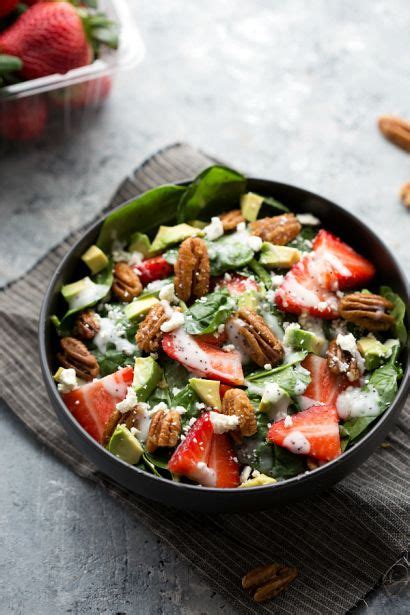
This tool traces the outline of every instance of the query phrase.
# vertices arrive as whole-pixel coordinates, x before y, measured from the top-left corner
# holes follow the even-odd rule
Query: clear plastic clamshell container
[[[101,106],[109,95],[119,71],[133,67],[142,60],[144,53],[144,46],[135,22],[132,17],[127,0],[100,0],[99,8],[118,24],[120,32],[118,50],[112,50],[104,47],[99,58],[91,64],[70,71],[65,74],[56,74],[0,88],[0,144],[2,148],[14,142],[27,142],[44,138],[52,134],[68,133],[77,124],[85,125],[89,114],[94,114],[97,108]]]

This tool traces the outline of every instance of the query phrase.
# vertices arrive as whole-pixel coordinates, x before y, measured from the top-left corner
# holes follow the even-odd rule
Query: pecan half
[[[399,147],[409,152],[410,152],[410,122],[398,117],[386,115],[387,116],[381,116],[378,121],[378,126],[384,137]]]
[[[329,370],[336,375],[341,374],[345,374],[351,382],[357,380],[361,374],[357,360],[351,353],[343,349],[337,344],[336,340],[332,340],[329,345],[326,355]]]
[[[400,192],[401,201],[405,207],[410,208],[410,182],[408,182],[402,186]]]
[[[77,316],[74,324],[73,333],[80,339],[88,341],[93,339],[98,332],[100,328],[99,319],[96,313],[92,310],[85,310]]]
[[[298,570],[295,568],[276,563],[272,563],[267,565],[256,568],[247,573],[242,579],[242,587],[250,591],[255,601],[259,603],[264,602],[276,596],[286,589],[290,584],[298,575]]]
[[[174,267],[175,275],[174,281],[175,291],[178,297],[185,302],[195,298],[199,298],[207,294],[209,290],[210,280],[210,266],[206,243],[203,239],[196,237],[192,237],[183,241],[179,249],[177,260]]]
[[[152,453],[159,447],[173,447],[177,444],[181,430],[181,418],[179,413],[175,410],[170,410],[166,413],[162,410],[155,413],[151,420],[150,426],[146,443],[146,448],[148,452]]]
[[[237,225],[246,221],[242,214],[240,209],[236,209],[227,212],[219,216],[223,226],[224,232],[235,230]]]
[[[167,319],[163,306],[158,303],[152,307],[144,319],[140,324],[137,332],[135,336],[136,341],[139,347],[142,351],[147,353],[156,352],[160,346],[163,335],[161,330],[161,326]]]
[[[105,427],[101,440],[101,444],[106,447],[117,425],[120,421],[122,414],[118,410],[114,410],[111,415]]]
[[[229,389],[224,396],[222,404],[222,413],[231,416],[237,416],[239,420],[239,431],[242,436],[251,436],[255,434],[257,430],[257,423],[254,409],[248,397],[244,391],[240,389]]]
[[[264,218],[253,222],[249,225],[252,234],[260,237],[264,241],[270,242],[277,245],[285,245],[292,241],[298,235],[301,230],[301,225],[293,213],[289,213],[277,216]]]
[[[391,328],[394,323],[394,319],[387,311],[393,309],[393,304],[385,298],[379,295],[368,293],[352,293],[343,297],[340,302],[340,313],[343,318],[371,331],[385,331]]]
[[[114,279],[112,287],[112,290],[118,299],[124,302],[131,302],[133,298],[139,296],[142,291],[142,285],[138,276],[126,262],[121,261],[116,264],[114,268]]]
[[[61,366],[65,368],[74,368],[78,377],[86,381],[90,381],[99,374],[99,366],[96,359],[81,341],[73,337],[65,337],[60,340],[61,352],[57,354],[57,358]]]
[[[238,339],[239,345],[244,347],[249,356],[258,366],[262,367],[267,364],[275,366],[282,362],[284,355],[284,350],[281,343],[269,328],[262,316],[251,310],[246,308],[241,308],[228,320],[228,327],[234,331],[234,337]]]

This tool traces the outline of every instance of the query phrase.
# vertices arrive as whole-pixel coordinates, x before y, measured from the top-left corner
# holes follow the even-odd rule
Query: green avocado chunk
[[[130,322],[140,321],[149,311],[155,304],[159,303],[159,300],[155,297],[151,296],[149,297],[141,298],[133,301],[127,304],[124,309],[124,313],[127,318]]]
[[[240,202],[241,210],[243,216],[246,220],[250,222],[254,222],[257,218],[261,207],[264,200],[263,197],[251,192],[249,192],[241,196]]]
[[[132,385],[135,391],[138,400],[144,402],[148,398],[163,376],[163,371],[156,361],[151,357],[138,357],[135,359],[133,383]]]
[[[83,261],[90,269],[91,273],[96,274],[98,273],[106,267],[108,263],[108,258],[102,250],[95,245],[93,245],[80,257]]]
[[[289,346],[297,350],[304,350],[316,354],[320,356],[326,343],[325,339],[320,337],[313,332],[304,330],[291,325],[286,329],[283,342],[287,346]]]
[[[146,258],[150,252],[151,248],[151,243],[147,235],[139,232],[135,232],[131,237],[128,249],[129,252],[137,252],[141,253]]]
[[[143,448],[139,441],[136,439],[125,425],[117,425],[111,438],[108,445],[108,450],[114,455],[124,461],[133,465],[138,463],[143,453]]]
[[[190,378],[189,383],[192,388],[206,405],[219,409],[222,407],[220,395],[220,382],[218,381],[198,378]]]
[[[266,267],[270,267],[289,268],[298,262],[301,256],[300,252],[295,248],[273,244],[268,242],[263,242],[261,250],[260,263]]]
[[[259,299],[258,293],[253,290],[248,290],[241,294],[238,298],[238,307],[243,308],[247,308],[255,311],[258,309],[260,300]]]
[[[258,410],[268,415],[271,420],[275,420],[283,418],[286,414],[288,408],[291,403],[291,399],[288,393],[276,383],[268,383],[265,387],[259,406]]]
[[[357,347],[364,360],[366,369],[370,371],[375,369],[381,365],[384,360],[390,355],[391,350],[390,346],[383,344],[374,337],[369,335],[358,340],[357,343]]]
[[[89,277],[85,277],[85,278],[69,284],[65,285],[61,288],[61,293],[66,301],[69,303],[75,298],[83,291],[89,286],[91,286],[91,281]]]
[[[160,252],[175,244],[179,243],[188,238],[202,234],[202,230],[185,223],[181,223],[174,226],[160,226],[151,246],[150,253],[152,254]]]

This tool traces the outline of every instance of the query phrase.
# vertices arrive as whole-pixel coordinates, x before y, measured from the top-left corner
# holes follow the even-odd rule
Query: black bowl
[[[61,313],[62,303],[59,293],[61,286],[74,278],[81,268],[80,256],[96,240],[102,221],[97,221],[72,248],[59,265],[49,285],[41,308],[39,330],[40,362],[48,394],[58,417],[75,445],[105,474],[130,491],[175,507],[206,512],[232,512],[261,510],[306,497],[330,487],[355,469],[380,445],[395,422],[405,402],[409,376],[407,353],[403,353],[404,375],[397,395],[391,406],[376,422],[367,434],[337,459],[315,470],[276,484],[246,489],[217,489],[173,482],[147,473],[123,462],[114,456],[89,436],[73,417],[58,394],[52,375],[56,367],[55,358],[57,338],[49,316],[54,313]],[[326,228],[340,236],[374,263],[379,273],[378,281],[389,285],[404,299],[408,298],[406,279],[393,255],[375,234],[357,218],[337,205],[317,195],[302,189],[268,180],[248,179],[247,186],[248,190],[272,196],[285,203],[295,212],[311,212],[320,218]]]

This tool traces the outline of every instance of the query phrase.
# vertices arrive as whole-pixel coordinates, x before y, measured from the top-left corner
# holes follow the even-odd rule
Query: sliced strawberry
[[[244,379],[240,354],[236,351],[225,352],[217,347],[212,345],[197,341],[194,336],[187,334],[182,327],[163,336],[162,345],[163,349],[167,355],[181,364],[189,371],[199,376],[212,379],[219,380],[228,384],[233,384],[240,385],[244,383]]]
[[[341,240],[330,233],[322,229],[317,235],[313,243],[314,252],[318,255],[331,266],[337,278],[340,289],[353,288],[359,286],[363,286],[371,280],[375,274],[375,268],[372,263],[360,255],[348,245]]]
[[[163,256],[158,256],[144,260],[137,265],[133,266],[133,268],[140,278],[142,284],[145,286],[150,282],[163,279],[171,275],[173,270],[171,265],[167,262]]]
[[[220,384],[220,396],[222,400],[227,391],[233,388],[233,387],[230,386],[225,384]]]
[[[178,447],[168,463],[168,469],[174,474],[185,476],[205,486],[222,488],[237,487],[239,483],[239,467],[233,447],[227,434],[215,434],[209,412],[204,412],[197,420],[189,431],[185,439]]]
[[[309,254],[296,263],[286,275],[284,280],[276,291],[275,300],[277,306],[283,311],[296,314],[306,312],[314,316],[329,319],[337,318],[339,314],[337,297],[332,291],[335,285],[335,278],[332,271],[328,265],[320,260],[314,255]]]
[[[230,294],[234,296],[238,296],[246,292],[251,290],[256,291],[260,290],[259,286],[255,280],[249,277],[238,275],[228,275],[230,276],[225,276],[216,280],[216,284],[223,288],[226,288]]]
[[[316,402],[324,403],[332,405],[335,404],[338,395],[351,384],[345,376],[333,374],[329,369],[326,359],[314,354],[309,354],[301,365],[310,372],[311,377],[311,381],[303,395]]]
[[[304,454],[319,460],[329,461],[338,457],[341,453],[337,411],[333,405],[312,406],[312,407],[292,416],[291,426],[285,426],[285,418],[272,425],[268,433],[268,439],[272,442],[287,449],[296,454]]]
[[[116,404],[121,401],[126,397],[127,389],[132,384],[133,376],[133,367],[125,367],[105,377],[86,384],[62,396],[68,408],[76,419],[89,434],[100,443],[104,441],[104,433],[116,408]]]

